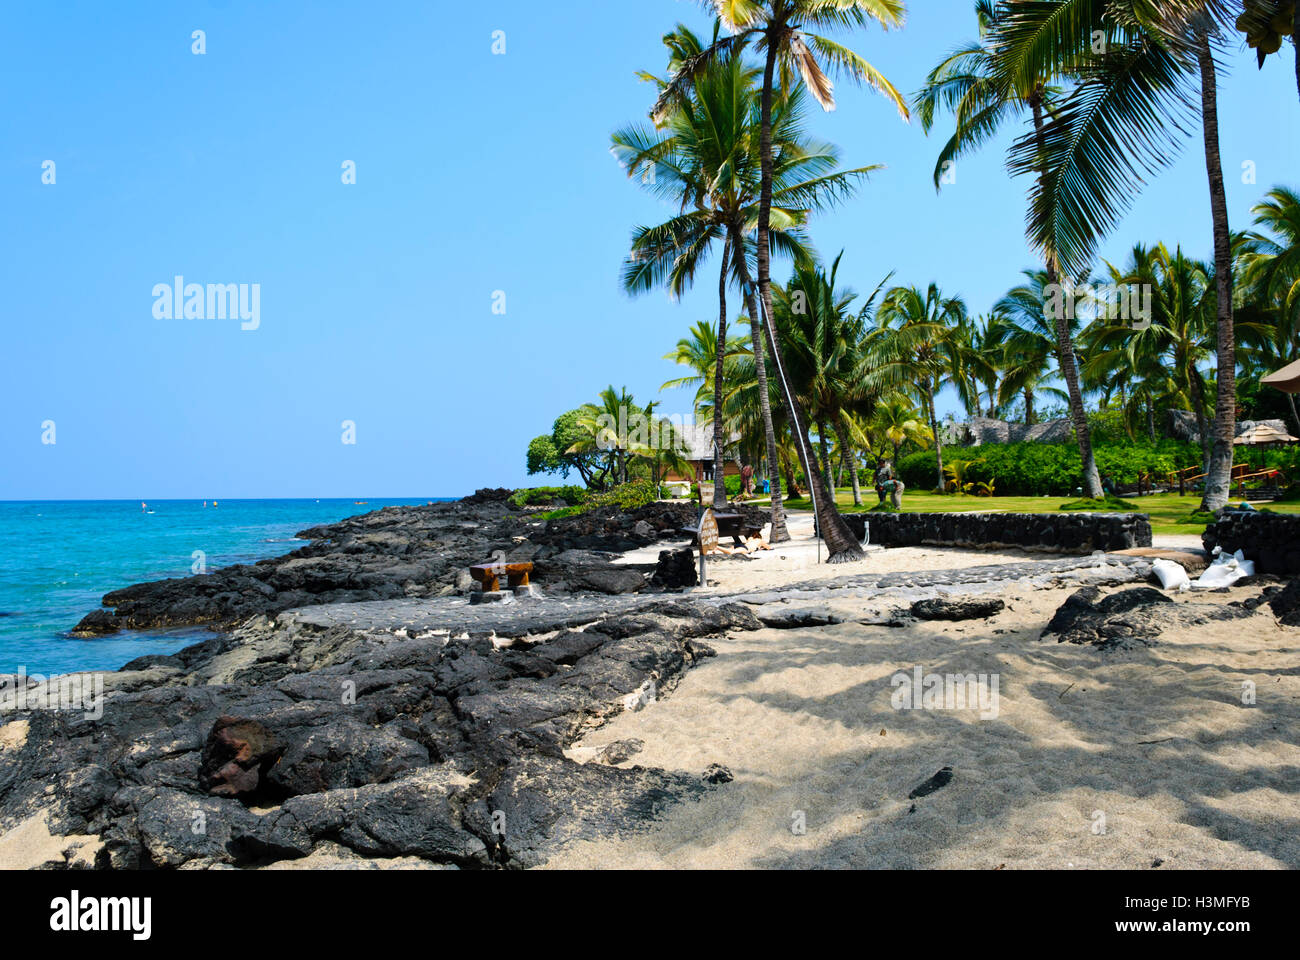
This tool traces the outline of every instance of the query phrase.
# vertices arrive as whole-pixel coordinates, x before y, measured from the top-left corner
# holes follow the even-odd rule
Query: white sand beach
[[[673,807],[639,836],[568,845],[549,867],[708,868],[1273,868],[1300,867],[1300,630],[1279,625],[1266,606],[1245,620],[1199,624],[1167,631],[1152,648],[1106,653],[1094,647],[1038,640],[1043,627],[1072,590],[1037,588],[1022,582],[1000,593],[1008,608],[986,621],[920,622],[894,627],[857,623],[885,618],[898,601],[827,594],[827,605],[847,622],[828,626],[741,633],[712,642],[719,655],[690,671],[671,694],[594,732],[569,751],[578,760],[611,741],[641,739],[644,748],[625,763],[699,773],[716,762],[736,778],[697,801]],[[716,578],[730,589],[860,571],[917,570],[1003,562],[1013,557],[976,551],[904,548],[875,553],[863,564],[792,569],[806,541],[751,562],[715,563]],[[927,674],[984,674],[998,679],[998,714],[982,718],[978,710],[893,709],[891,676],[919,667]],[[1222,603],[1259,595],[1259,587],[1177,596],[1175,602]],[[946,765],[953,769],[952,782],[928,796],[909,801],[907,794]],[[1254,684],[1256,703],[1242,703],[1246,683]]]

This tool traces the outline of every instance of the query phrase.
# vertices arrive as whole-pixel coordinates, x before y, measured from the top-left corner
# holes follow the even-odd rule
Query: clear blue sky
[[[653,93],[632,71],[664,68],[660,35],[680,19],[707,30],[700,8],[687,0],[506,0],[494,3],[137,2],[9,4],[0,41],[0,186],[6,331],[0,395],[0,499],[457,495],[484,485],[523,484],[526,442],[610,382],[648,400],[676,370],[661,358],[692,321],[714,317],[716,289],[710,282],[678,304],[657,293],[633,301],[619,292],[618,271],[631,227],[670,212],[627,181],[608,151],[609,133],[644,114]],[[960,164],[956,183],[937,196],[929,180],[939,140],[903,123],[884,99],[840,85],[838,111],[814,118],[812,133],[840,144],[849,164],[887,163],[855,201],[813,223],[813,238],[826,256],[846,248],[841,277],[866,292],[891,268],[900,283],[935,281],[983,311],[1033,262],[1022,234],[1026,182],[1008,179],[999,148]],[[1221,137],[1232,226],[1247,227],[1250,207],[1273,183],[1294,181],[1299,113],[1290,62],[1272,58],[1262,73],[1245,54],[1234,56],[1220,96]],[[1104,252],[1119,257],[1133,242],[1162,240],[1210,256],[1209,212],[1200,140],[1189,140],[1181,160],[1150,187]],[[857,32],[851,44],[909,93],[942,54],[975,31],[970,0],[913,0],[905,30]],[[152,288],[179,275],[198,283],[260,283],[261,328],[247,332],[232,320],[154,318]],[[664,412],[686,412],[688,393],[664,394]],[[506,291],[506,316],[491,314],[493,290]],[[341,444],[342,420],[356,422],[356,444]],[[506,31],[506,55],[492,55],[493,30]],[[1256,163],[1257,184],[1241,184],[1242,161]],[[355,161],[357,184],[341,184],[341,164]],[[193,30],[206,31],[206,54],[191,53]],[[56,184],[41,184],[43,161],[55,161]],[[41,443],[43,421],[55,421],[56,444]]]

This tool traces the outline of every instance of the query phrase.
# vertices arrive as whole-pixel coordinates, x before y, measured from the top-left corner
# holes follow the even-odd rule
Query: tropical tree
[[[774,110],[764,114],[754,84],[754,74],[741,63],[742,46],[716,40],[709,56],[695,57],[690,70],[680,65],[678,76],[690,75],[691,83],[665,84],[659,102],[666,135],[635,126],[614,135],[615,150],[630,171],[649,169],[653,190],[681,199],[683,213],[661,226],[637,229],[624,275],[626,287],[636,293],[668,277],[671,291],[680,289],[711,242],[721,238],[730,254],[732,274],[742,293],[751,318],[759,315],[751,269],[773,250],[789,255],[796,263],[810,263],[813,252],[802,229],[811,211],[825,209],[848,197],[875,166],[840,170],[838,151],[831,145],[809,140],[801,131],[807,97],[803,85],[792,81]],[[759,388],[769,465],[777,462],[777,445],[766,382],[768,374],[760,323],[753,323],[750,330]],[[772,542],[788,539],[778,472],[771,470]],[[771,228],[761,244],[751,237],[758,223],[764,182],[768,190],[767,218]],[[766,169],[758,152],[763,138],[754,136],[764,118],[770,164]],[[716,432],[723,406],[719,387],[713,405]],[[725,288],[720,279],[721,326],[725,325]],[[686,210],[688,196],[696,206]]]
[[[1137,244],[1131,252],[1127,266],[1119,267],[1108,264],[1112,285],[1123,288],[1139,288],[1151,291],[1150,316],[1138,323],[1119,317],[1098,316],[1084,335],[1093,346],[1098,371],[1109,368],[1138,374],[1139,381],[1153,386],[1164,381],[1163,398],[1149,390],[1144,398],[1154,403],[1160,398],[1177,407],[1190,407],[1195,415],[1203,449],[1203,465],[1208,469],[1212,449],[1206,378],[1200,369],[1215,357],[1214,316],[1215,289],[1212,265],[1186,257],[1179,246],[1171,251],[1161,242],[1150,248]]]
[[[1052,281],[1047,270],[1024,270],[1025,282],[1009,290],[994,306],[996,336],[1000,346],[1004,377],[1000,385],[998,400],[1000,406],[1009,405],[1017,396],[1023,400],[1025,423],[1030,426],[1037,422],[1036,400],[1045,394],[1068,405],[1069,395],[1049,383],[1060,368],[1060,342],[1057,329],[1046,306]],[[1078,315],[1066,318],[1067,333],[1072,342],[1079,328]]]
[[[833,263],[829,272],[819,267],[797,268],[786,287],[774,287],[774,332],[784,345],[790,388],[811,423],[816,425],[820,452],[820,472],[829,491],[834,491],[829,438],[836,436],[857,487],[857,464],[853,449],[868,442],[859,419],[869,413],[874,400],[865,371],[863,314],[850,310],[856,295],[850,290],[835,287],[841,255]],[[800,436],[801,445],[808,438]]]
[[[893,462],[897,465],[903,445],[910,442],[921,448],[927,447],[935,439],[932,430],[925,424],[923,415],[918,413],[913,403],[903,393],[895,393],[877,402],[871,421],[870,431],[883,442],[889,444],[893,452]]]
[[[679,339],[674,349],[663,356],[676,364],[690,369],[692,374],[671,379],[661,386],[661,391],[696,386],[694,405],[697,415],[706,405],[712,412],[723,383],[730,384],[733,380],[739,364],[746,358],[752,359],[749,346],[743,337],[730,336],[722,354],[724,375],[723,382],[718,379],[719,355],[716,329],[709,322],[699,321],[691,327],[687,336]]]
[[[530,442],[527,452],[527,474],[552,473],[567,479],[571,472],[576,470],[587,487],[602,490],[609,475],[610,458],[598,448],[585,449],[580,452],[569,452],[584,439],[584,432],[577,424],[584,411],[572,410],[557,417],[550,433],[538,436]]]
[[[565,453],[572,455],[598,456],[603,453],[607,458],[606,474],[618,483],[626,483],[629,477],[629,463],[634,458],[655,459],[655,451],[663,445],[674,446],[671,434],[666,445],[657,434],[661,422],[653,416],[657,403],[652,401],[644,406],[639,405],[625,387],[618,391],[611,385],[600,392],[599,402],[586,404],[578,409],[575,424],[577,438]]]
[[[1294,361],[1300,354],[1300,196],[1291,188],[1276,186],[1253,209],[1256,227],[1266,227],[1272,235],[1253,232],[1244,237],[1238,259],[1242,269],[1243,311],[1252,328],[1243,334],[1243,359],[1251,366],[1256,376],[1271,372]],[[1293,394],[1284,394],[1293,426],[1300,436],[1300,417]]]
[[[1050,173],[1046,163],[1046,116],[1053,111],[1061,90],[1055,83],[1069,72],[1067,63],[1060,63],[1027,43],[1040,60],[1009,60],[1004,48],[1018,33],[1027,3],[1011,1],[996,5],[978,1],[975,6],[981,39],[958,48],[932,69],[915,102],[924,128],[928,133],[934,122],[935,111],[941,107],[953,113],[956,123],[954,132],[940,153],[934,175],[936,190],[941,187],[944,170],[960,156],[983,145],[1008,121],[1023,122],[1027,116],[1032,123],[1031,135],[1019,142],[1033,144],[1034,153],[1021,172],[1035,173],[1041,186]],[[1083,483],[1090,497],[1101,497],[1102,490],[1095,462],[1070,331],[1069,317],[1065,313],[1052,317],[1060,375],[1066,384],[1070,411],[1083,465]],[[1053,249],[1044,250],[1048,286],[1059,285],[1060,263]],[[1059,15],[1070,0],[1059,3],[1039,2],[1037,7],[1051,7]]]
[[[967,309],[961,298],[944,296],[936,284],[932,283],[923,291],[914,286],[895,286],[886,293],[874,327],[866,336],[866,350],[872,370],[870,377],[872,385],[881,392],[907,390],[918,397],[936,446],[937,460],[936,490],[944,490],[943,444],[937,417],[936,398],[944,384],[957,378],[961,369],[960,341],[954,332],[966,323]]]
[[[1151,174],[1172,161],[1198,100],[1209,193],[1215,256],[1217,370],[1214,440],[1201,509],[1216,510],[1227,502],[1232,461],[1236,406],[1231,242],[1218,140],[1216,47],[1224,40],[1221,26],[1227,5],[1218,0],[1008,0],[999,7],[994,71],[1004,89],[1015,89],[1036,78],[1074,83],[1051,116],[1012,148],[1012,171],[1038,174],[1032,193],[1028,234],[1032,243],[1046,253],[1049,269],[1086,272],[1099,239],[1118,222],[1143,182],[1143,174]]]
[[[770,349],[777,367],[781,395],[796,436],[808,437],[807,420],[784,382],[781,344],[770,328],[773,308],[771,267],[775,158],[773,135],[774,102],[778,84],[784,95],[795,88],[793,77],[797,74],[826,111],[834,108],[833,83],[823,67],[878,90],[894,102],[903,118],[908,116],[906,101],[881,73],[855,52],[813,29],[864,27],[873,22],[887,28],[903,25],[905,9],[902,0],[701,0],[731,33],[680,65],[656,102],[655,114],[662,116],[713,60],[753,41],[764,56],[760,125],[760,195],[757,222],[757,294],[762,314],[751,308],[751,318],[768,329]],[[815,489],[822,484],[802,444],[798,447],[814,497],[820,533],[827,541],[830,563],[860,559],[865,555],[839,513],[829,491]]]

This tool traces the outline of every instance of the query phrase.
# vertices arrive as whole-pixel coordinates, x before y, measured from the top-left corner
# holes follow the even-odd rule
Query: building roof
[[[684,456],[688,460],[710,460],[714,459],[713,424],[710,422],[702,424],[684,424],[677,427],[687,451]],[[727,437],[724,453],[724,459],[736,459],[737,453],[735,446],[740,439],[740,434],[734,432]]]

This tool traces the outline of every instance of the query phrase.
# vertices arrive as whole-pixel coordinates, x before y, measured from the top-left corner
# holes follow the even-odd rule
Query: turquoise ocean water
[[[84,615],[99,606],[103,594],[137,582],[190,575],[195,551],[203,550],[208,569],[285,554],[305,544],[293,535],[309,527],[393,505],[451,499],[428,497],[404,499],[376,499],[360,505],[351,500],[220,500],[217,505],[199,500],[150,501],[144,511],[139,501],[0,501],[0,673],[62,673],[77,670],[114,670],[137,655],[170,652],[213,635],[203,627],[169,631],[127,632],[99,639],[77,639],[67,634]]]

